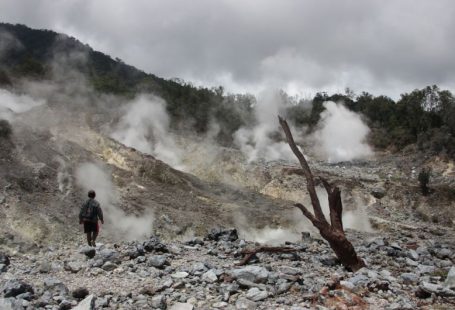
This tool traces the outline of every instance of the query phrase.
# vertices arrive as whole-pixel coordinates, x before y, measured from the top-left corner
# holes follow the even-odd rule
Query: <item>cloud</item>
[[[401,92],[431,84],[454,89],[455,59],[450,55],[455,46],[455,18],[455,2],[448,0],[433,1],[417,0],[391,1],[324,1],[317,0],[303,1],[203,0],[189,2],[181,0],[168,1],[72,0],[55,2],[50,0],[3,0],[0,4],[0,18],[5,22],[23,23],[36,28],[49,28],[72,35],[94,47],[147,71],[167,78],[178,77],[207,85],[222,84],[229,90],[245,90],[260,91],[272,83],[275,87],[302,92],[326,90],[333,91],[343,90],[347,86],[355,89],[396,96]]]

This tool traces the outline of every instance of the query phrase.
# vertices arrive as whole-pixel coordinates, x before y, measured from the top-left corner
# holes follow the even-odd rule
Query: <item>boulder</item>
[[[0,298],[0,309],[5,310],[22,310],[24,309],[21,302],[17,300],[14,298]]]

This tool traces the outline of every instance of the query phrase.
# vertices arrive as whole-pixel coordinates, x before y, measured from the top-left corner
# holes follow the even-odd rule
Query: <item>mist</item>
[[[257,103],[254,107],[254,113],[256,121],[254,127],[243,127],[234,133],[234,143],[246,157],[248,162],[253,162],[260,159],[268,161],[281,160],[296,161],[288,145],[283,142],[277,142],[271,136],[279,130],[278,115],[283,114],[285,107],[285,103],[278,91],[267,91],[261,93],[258,97]]]
[[[120,120],[111,133],[111,137],[128,146],[136,149],[142,152],[152,155],[177,169],[182,169],[182,151],[177,146],[172,136],[169,131],[170,120],[166,110],[166,104],[164,100],[155,96],[151,96],[141,95],[129,103],[122,109],[123,115]]]
[[[370,131],[369,127],[364,123],[359,115],[349,110],[341,104],[337,104],[333,102],[329,101],[324,103],[325,110],[321,114],[321,118],[318,124],[319,128],[314,134],[315,146],[315,150],[329,162],[333,162],[348,161],[367,157],[373,155],[372,149],[366,142],[367,135]]]
[[[110,174],[107,169],[99,165],[92,163],[83,163],[77,167],[75,173],[76,183],[86,192],[91,189],[95,190],[96,194],[96,198],[100,203],[104,215],[106,231],[114,237],[121,240],[140,240],[145,238],[152,234],[154,218],[152,211],[147,211],[141,215],[136,215],[128,214],[120,207],[121,203],[119,195],[112,182]]]
[[[5,89],[0,89],[0,119],[5,119],[9,121],[13,121],[16,115],[27,111],[33,108],[41,105],[45,103],[45,100],[41,99],[35,99],[27,95],[16,94],[9,91]]]

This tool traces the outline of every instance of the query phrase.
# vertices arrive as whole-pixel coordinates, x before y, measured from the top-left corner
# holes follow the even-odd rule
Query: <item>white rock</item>
[[[167,310],[193,310],[194,306],[192,304],[186,303],[175,303]]]
[[[93,295],[89,295],[83,300],[75,307],[74,306],[73,310],[94,310],[95,308],[95,303],[96,297]]]
[[[443,286],[451,289],[455,288],[455,267],[451,267],[449,271],[445,281]]]

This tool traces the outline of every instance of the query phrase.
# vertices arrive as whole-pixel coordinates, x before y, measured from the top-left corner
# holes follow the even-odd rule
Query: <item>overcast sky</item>
[[[166,78],[178,77],[194,83],[210,86],[222,85],[230,92],[255,92],[268,87],[277,87],[305,97],[313,96],[316,91],[342,91],[348,86],[358,93],[363,90],[395,97],[399,94],[429,85],[436,84],[451,91],[455,91],[455,0],[387,0],[373,1],[357,0],[315,1],[295,0],[200,0],[162,0],[0,0],[0,21],[25,24],[33,28],[46,28],[71,35],[99,50],[147,72]]]

